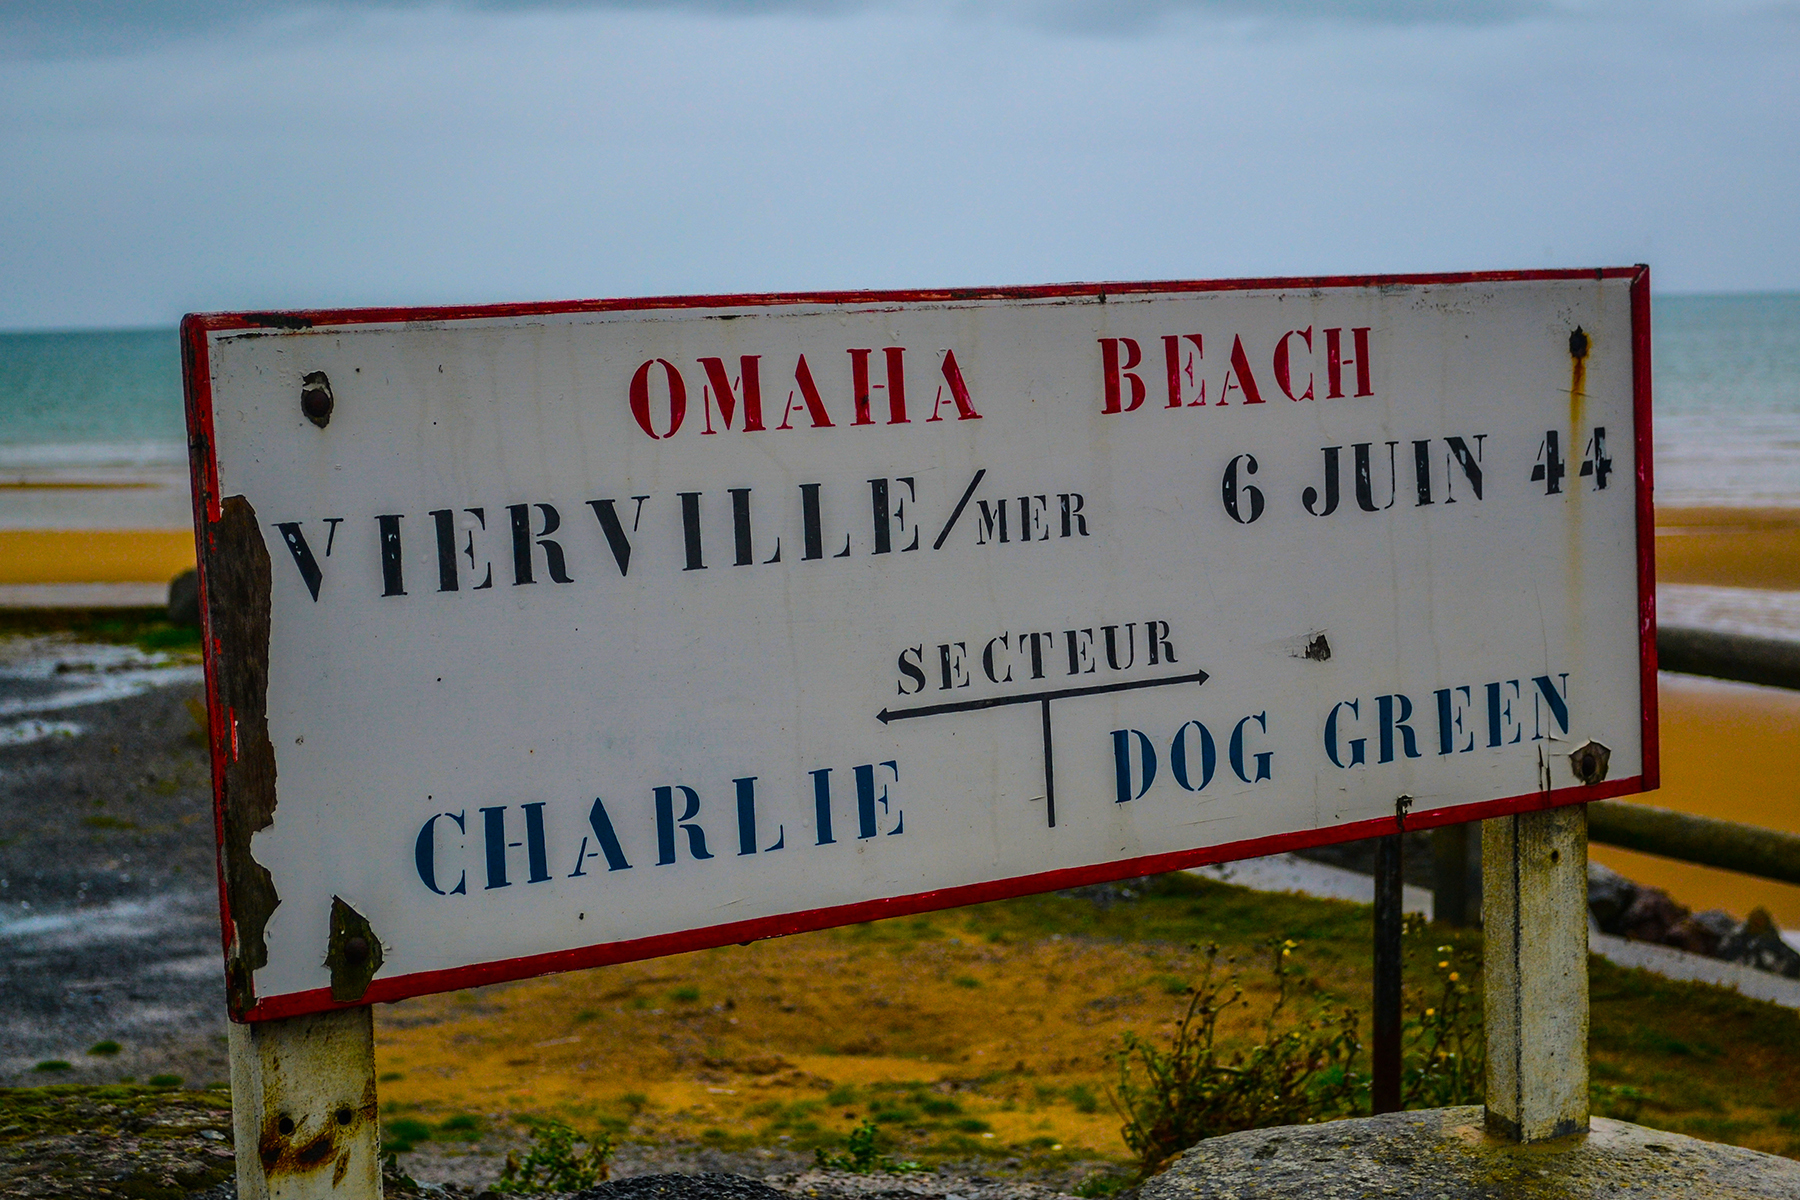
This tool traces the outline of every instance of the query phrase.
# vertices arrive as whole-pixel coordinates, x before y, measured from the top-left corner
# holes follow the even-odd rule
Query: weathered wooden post
[[[1588,1079],[1589,1007],[1586,884],[1586,808],[1578,805],[1490,819],[1483,824],[1483,921],[1485,933],[1486,1125],[1490,1132],[1517,1142],[1534,1142],[1587,1131],[1589,1116]]]
[[[381,1197],[378,1119],[373,1058],[372,1009],[366,1006],[250,1024],[232,1023],[229,1038],[238,1195],[243,1200],[377,1200]]]

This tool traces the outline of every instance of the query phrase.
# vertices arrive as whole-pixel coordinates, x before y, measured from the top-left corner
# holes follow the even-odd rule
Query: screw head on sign
[[[1609,770],[1610,748],[1592,739],[1573,749],[1569,756],[1573,773],[1580,782],[1588,785],[1597,784],[1605,779]]]
[[[303,378],[300,398],[302,411],[308,420],[320,428],[326,427],[333,413],[335,403],[328,376],[323,372],[315,371],[306,374]]]

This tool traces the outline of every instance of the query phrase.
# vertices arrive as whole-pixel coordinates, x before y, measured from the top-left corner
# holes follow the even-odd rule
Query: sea
[[[177,333],[169,329],[0,334],[0,528],[175,528],[190,526]],[[1656,496],[1659,505],[1800,509],[1800,294],[1656,296],[1652,305]]]

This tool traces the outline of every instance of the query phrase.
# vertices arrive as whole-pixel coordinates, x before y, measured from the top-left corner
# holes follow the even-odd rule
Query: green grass
[[[201,648],[200,632],[197,627],[171,625],[163,608],[90,610],[68,609],[15,610],[0,613],[0,636],[68,633],[83,641],[137,646],[146,652],[167,651],[197,651]]]

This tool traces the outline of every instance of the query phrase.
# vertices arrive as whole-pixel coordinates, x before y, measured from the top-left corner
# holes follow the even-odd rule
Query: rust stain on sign
[[[233,926],[227,964],[228,1002],[239,1012],[255,1003],[253,973],[269,961],[263,931],[279,900],[269,870],[252,858],[251,841],[255,833],[270,826],[276,802],[276,764],[266,720],[270,626],[271,565],[254,509],[243,496],[226,497],[205,549],[209,612],[217,645],[214,700],[225,719],[225,758],[221,857],[227,899]]]
[[[1570,403],[1571,429],[1578,432],[1580,428],[1586,391],[1587,360],[1591,346],[1590,338],[1582,327],[1578,326],[1569,334],[1568,347],[1571,360]]]

